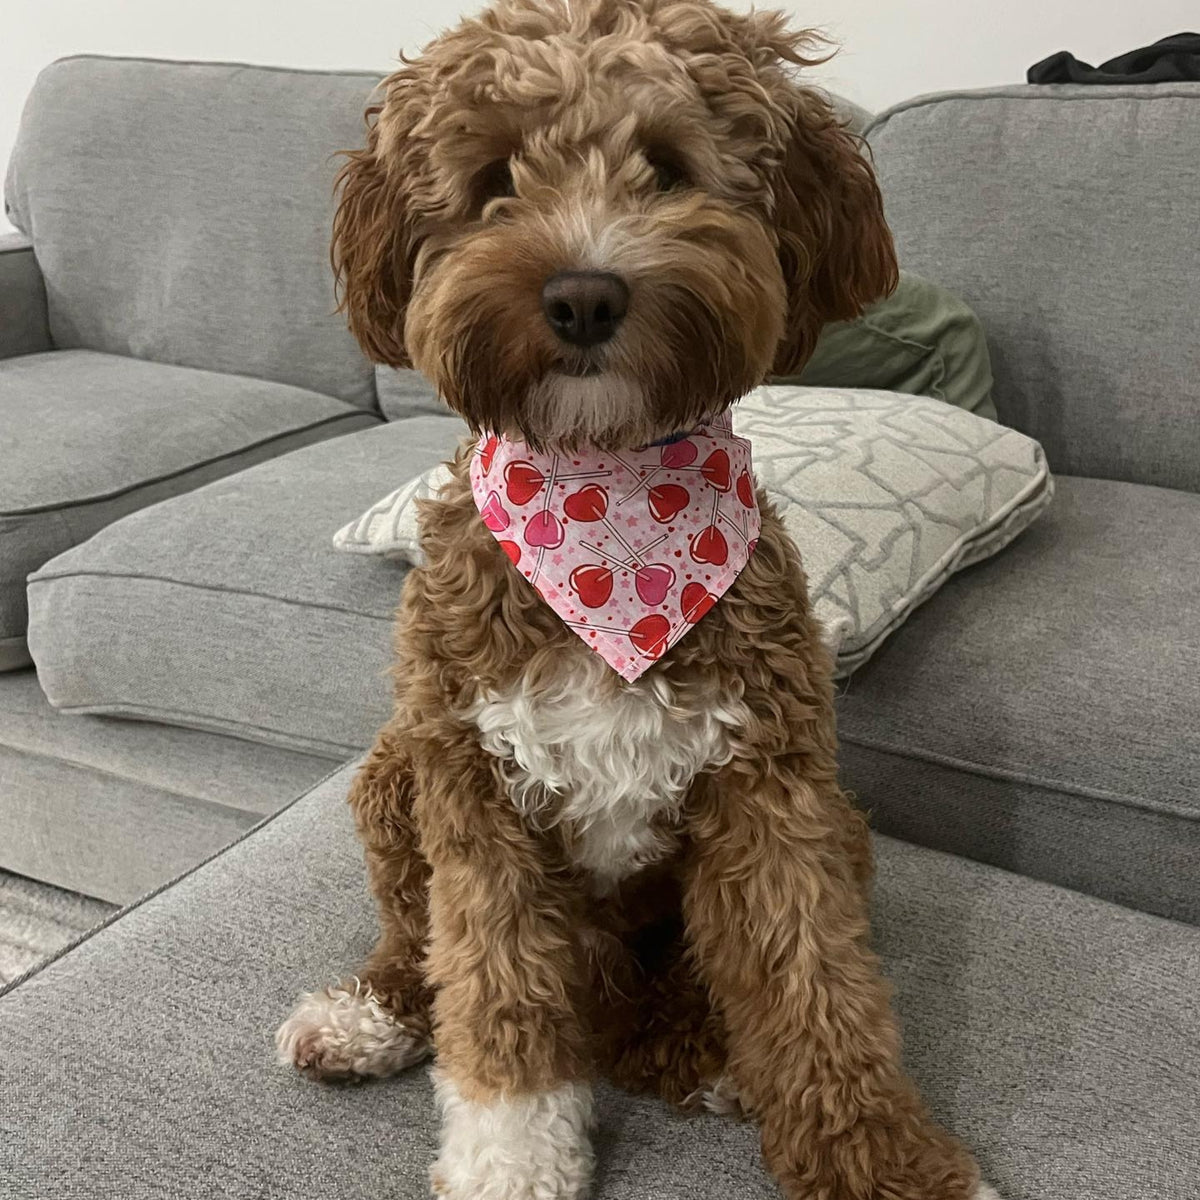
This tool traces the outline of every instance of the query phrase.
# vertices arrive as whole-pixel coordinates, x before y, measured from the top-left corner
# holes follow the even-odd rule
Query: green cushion
[[[979,319],[961,300],[943,288],[911,273],[902,272],[897,289],[888,297],[871,306],[859,320],[830,324],[823,332],[813,356],[800,375],[781,378],[774,382],[819,386],[869,388],[933,397],[995,421],[996,412],[992,397],[992,373],[986,340]]]

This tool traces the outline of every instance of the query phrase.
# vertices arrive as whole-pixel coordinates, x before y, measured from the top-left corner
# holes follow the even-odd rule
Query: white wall
[[[475,0],[145,0],[5,0],[0,6],[0,165],[7,162],[24,98],[40,68],[61,55],[84,52],[227,60],[314,67],[388,68],[399,49],[414,50],[460,14],[479,6]],[[875,110],[920,92],[1022,81],[1028,65],[1064,47],[1093,63],[1198,23],[1196,0],[913,0],[774,0],[775,5],[792,9],[798,22],[822,27],[844,44],[843,53],[820,73],[826,83],[867,107]],[[730,0],[736,7],[748,7],[746,0]]]

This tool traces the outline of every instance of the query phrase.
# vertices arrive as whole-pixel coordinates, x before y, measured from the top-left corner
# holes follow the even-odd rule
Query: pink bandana
[[[481,438],[469,466],[472,489],[481,517],[506,554],[561,619],[626,680],[636,680],[715,605],[747,563],[759,536],[760,520],[748,441],[734,435],[727,412],[677,441],[614,454],[589,449],[570,456],[533,451],[528,445],[490,434]]]

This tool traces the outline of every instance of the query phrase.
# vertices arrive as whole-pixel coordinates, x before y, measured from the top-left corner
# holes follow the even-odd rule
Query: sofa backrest
[[[366,408],[375,406],[373,372],[336,311],[328,251],[337,152],[364,144],[363,111],[379,76],[372,73],[330,73],[216,64],[88,57],[62,59],[41,72],[25,108],[7,180],[6,205],[13,223],[31,237],[46,281],[52,337],[59,348],[83,347],[163,362],[255,376],[311,388]]]
[[[975,309],[989,335],[999,419],[1041,440],[1054,470],[1200,491],[1200,83],[1144,86],[1023,86],[916,98],[879,115],[867,129],[903,266],[955,291]]]

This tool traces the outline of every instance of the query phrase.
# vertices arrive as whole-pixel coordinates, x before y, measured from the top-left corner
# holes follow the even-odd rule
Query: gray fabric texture
[[[422,417],[365,431],[290,454],[128,518],[47,565],[30,580],[30,644],[46,694],[61,709],[131,715],[209,729],[341,759],[367,744],[390,709],[391,622],[404,574],[393,562],[365,562],[334,550],[330,534],[390,487],[453,452],[462,425],[446,417]]]
[[[1200,284],[1196,250],[1197,204],[1200,187],[1200,82],[1133,86],[1025,86],[931,96],[903,103],[876,118],[868,133],[902,264],[958,293],[980,318],[989,338],[999,419],[1039,439],[1054,471],[1200,490],[1200,340],[1195,336]]]
[[[0,1109],[0,1161],[9,1200],[40,1200],[49,1186],[65,1200],[133,1200],[201,1194],[236,1200],[289,1200],[318,1195],[421,1197],[436,1143],[434,1108],[425,1070],[362,1088],[322,1088],[273,1063],[271,1033],[300,991],[354,966],[372,945],[374,923],[345,800],[348,768],[220,857],[123,916],[0,998],[0,1059],[6,1066]],[[905,1032],[907,1063],[935,1114],[969,1143],[1004,1200],[1192,1200],[1200,1161],[1195,1113],[1200,1097],[1196,996],[1200,991],[1200,931],[881,838],[874,924]],[[761,1168],[753,1126],[715,1117],[684,1119],[651,1100],[600,1089],[596,1200],[768,1200],[779,1195]]]
[[[397,370],[378,364],[375,369],[378,402],[382,413],[390,421],[396,421],[419,415],[444,415],[449,411],[446,406],[438,397],[429,381],[419,371],[408,369]]]
[[[273,382],[142,361],[92,351],[67,350],[0,360],[0,638],[21,638],[26,628],[26,576],[55,555],[81,542],[121,516],[290,449],[376,424],[377,417],[328,396]]]
[[[327,760],[217,735],[150,723],[58,714],[47,703],[31,670],[0,677],[0,868],[120,904],[134,899],[223,847],[264,815],[275,811],[328,772]]]
[[[1003,556],[954,576],[848,683],[838,701],[843,778],[885,832],[1164,915],[1200,924],[1200,580],[1200,496],[1131,484],[1060,476],[1055,504]]]
[[[0,359],[51,349],[45,287],[31,241],[22,234],[0,234]]]
[[[56,344],[275,380],[327,393],[367,409],[375,405],[373,373],[336,310],[328,248],[337,152],[363,144],[363,110],[379,76],[363,72],[330,73],[231,65],[86,57],[62,59],[42,71],[26,104],[7,179],[6,198],[13,223],[33,238],[50,297],[50,324]]]

